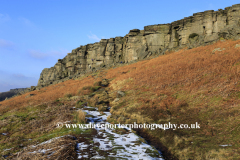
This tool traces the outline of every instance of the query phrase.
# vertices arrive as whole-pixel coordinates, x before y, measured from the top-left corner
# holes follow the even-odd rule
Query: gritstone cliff
[[[169,24],[162,24],[146,26],[145,25],[144,30],[132,29],[128,34],[123,37],[118,37],[107,39],[102,39],[100,42],[79,47],[75,49],[65,57],[57,62],[54,67],[44,69],[41,74],[38,83],[39,88],[52,84],[87,73],[105,67],[109,67],[121,63],[131,63],[153,55],[161,55],[167,50],[176,49],[186,47],[191,48],[211,43],[221,39],[240,39],[240,4],[237,4],[230,7],[225,8],[225,10],[220,9],[216,11],[211,10],[194,14],[181,20],[176,21]]]

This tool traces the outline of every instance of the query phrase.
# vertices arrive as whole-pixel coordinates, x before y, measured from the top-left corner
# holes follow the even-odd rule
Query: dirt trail
[[[107,157],[116,159],[132,159],[137,160],[141,159],[148,160],[146,159],[153,160],[151,159],[158,160],[163,160],[162,156],[160,151],[158,151],[153,147],[145,143],[143,139],[135,134],[128,128],[106,128],[110,123],[106,122],[108,116],[112,114],[109,112],[102,112],[103,114],[96,110],[94,111],[90,111],[96,109],[92,107],[83,107],[83,111],[87,113],[87,120],[91,125],[93,127],[97,130],[97,134],[92,139],[93,143],[90,144],[83,142],[77,144],[77,150],[79,157],[77,158],[90,158],[97,159],[97,158],[104,159]],[[89,152],[85,152],[89,149],[87,148],[91,148],[91,155],[96,155],[92,157],[89,157]],[[100,128],[101,125],[105,125],[105,127]]]

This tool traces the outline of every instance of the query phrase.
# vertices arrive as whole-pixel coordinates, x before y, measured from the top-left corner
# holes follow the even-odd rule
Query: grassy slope
[[[130,122],[145,123],[163,123],[190,124],[198,122],[202,128],[198,129],[157,130],[153,131],[147,130],[141,130],[140,133],[149,140],[154,140],[163,146],[167,147],[169,152],[180,159],[238,159],[240,151],[240,138],[239,134],[240,126],[240,117],[239,113],[240,105],[240,48],[235,48],[235,44],[240,44],[240,41],[230,41],[218,42],[212,45],[197,48],[188,50],[183,49],[177,52],[167,54],[153,59],[141,61],[130,65],[102,71],[83,78],[79,80],[71,80],[44,88],[39,91],[30,92],[35,96],[24,98],[30,93],[7,100],[0,103],[0,122],[1,128],[0,133],[10,132],[10,136],[7,140],[4,136],[0,136],[0,142],[4,144],[1,150],[12,147],[8,144],[11,140],[16,142],[16,145],[23,142],[15,140],[26,138],[38,138],[42,136],[47,135],[51,132],[59,132],[54,129],[42,129],[42,133],[34,130],[40,127],[35,127],[33,131],[26,131],[26,133],[16,132],[22,124],[25,128],[34,118],[40,122],[41,111],[31,111],[40,106],[45,105],[45,108],[40,107],[43,113],[49,112],[53,115],[52,119],[45,118],[44,124],[52,125],[60,119],[70,120],[73,113],[69,111],[69,108],[75,105],[76,101],[70,101],[65,104],[58,104],[55,100],[69,93],[77,96],[78,90],[85,86],[89,86],[103,78],[113,79],[110,84],[111,90],[122,90],[126,92],[126,96],[122,97],[118,102],[110,102],[112,107],[111,111],[113,115],[109,120],[111,122],[132,123]],[[226,48],[221,51],[211,52],[216,48]],[[230,144],[233,145],[225,148],[218,145]],[[59,112],[60,116],[55,117],[52,112]],[[18,123],[19,117],[26,124]],[[11,126],[10,121],[17,123]],[[63,113],[57,108],[62,108]],[[16,138],[20,136],[24,137]]]

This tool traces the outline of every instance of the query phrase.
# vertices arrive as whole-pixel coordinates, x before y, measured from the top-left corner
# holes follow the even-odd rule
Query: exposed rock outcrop
[[[191,48],[213,42],[223,38],[227,39],[231,38],[236,39],[240,39],[240,4],[236,4],[231,7],[228,7],[224,10],[220,9],[216,11],[211,10],[197,13],[178,21],[173,22],[169,24],[164,24],[145,26],[144,30],[132,29],[128,34],[123,37],[118,37],[107,39],[103,39],[99,42],[92,44],[88,44],[84,46],[81,46],[75,49],[64,58],[58,60],[54,67],[44,69],[41,74],[38,82],[38,86],[45,86],[51,84],[55,81],[68,78],[105,67],[113,66],[119,63],[128,63],[141,60],[152,55],[159,55],[164,54],[166,50],[176,49],[178,48],[187,47]]]

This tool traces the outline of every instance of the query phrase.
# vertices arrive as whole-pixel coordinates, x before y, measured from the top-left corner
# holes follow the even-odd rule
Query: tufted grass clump
[[[64,97],[68,98],[72,98],[70,97],[74,96],[70,93],[66,93],[64,96]]]
[[[93,86],[89,89],[94,92],[98,90],[98,89],[102,87],[100,86]]]
[[[85,116],[85,112],[81,111],[83,110],[78,110],[76,114],[77,118],[76,116],[77,120],[77,122],[80,123],[85,123],[86,121]]]

